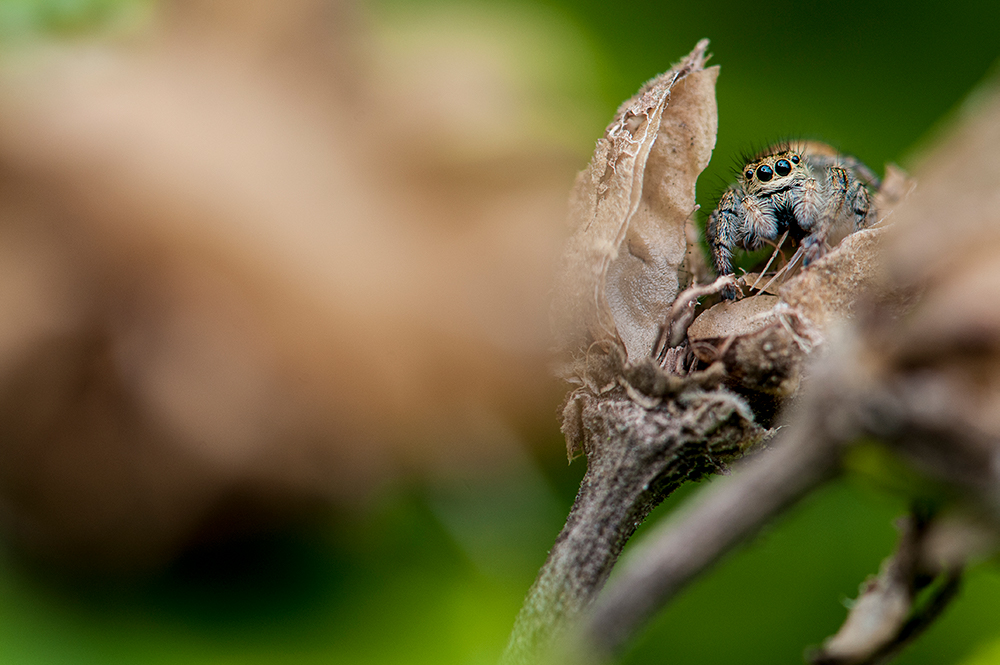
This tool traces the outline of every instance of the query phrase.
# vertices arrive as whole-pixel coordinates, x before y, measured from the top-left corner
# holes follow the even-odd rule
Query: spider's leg
[[[723,194],[715,210],[710,216],[706,228],[708,241],[715,270],[718,275],[733,274],[732,259],[732,251],[742,237],[741,227],[744,223],[745,211],[742,205],[740,196],[735,188],[731,188]],[[727,286],[722,293],[723,297],[730,300],[735,299],[737,294],[735,287]]]
[[[851,206],[847,195],[852,188],[852,183],[858,182],[847,169],[839,166],[833,166],[826,169],[826,180],[821,186],[821,199],[825,202],[821,207],[816,217],[813,227],[806,229],[810,233],[801,243],[804,252],[803,266],[807,266],[825,253],[826,249],[826,241],[835,222],[842,217]]]
[[[866,165],[856,158],[848,155],[810,155],[809,160],[813,167],[823,169],[840,167],[850,170],[859,179],[867,185],[877,190],[881,187],[881,181],[877,175]]]
[[[846,202],[849,206],[849,210],[854,223],[854,231],[868,227],[875,218],[875,210],[872,204],[870,192],[860,179],[855,178],[851,184],[845,195]]]
[[[745,249],[758,249],[768,241],[774,241],[779,235],[779,224],[774,203],[771,199],[748,196],[744,196],[741,202],[744,213],[739,242]]]
[[[720,275],[731,274],[733,271],[731,262],[733,249],[736,245],[740,235],[739,230],[743,210],[733,188],[729,189],[722,195],[716,208],[709,217],[706,227],[707,237],[716,273]]]
[[[807,233],[811,232],[817,227],[823,211],[822,200],[822,194],[819,182],[813,177],[809,177],[789,190],[788,195],[791,211],[796,223],[801,230]]]

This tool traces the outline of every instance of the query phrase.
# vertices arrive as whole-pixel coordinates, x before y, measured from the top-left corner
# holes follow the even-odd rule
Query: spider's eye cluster
[[[789,175],[793,169],[793,164],[798,165],[801,161],[800,155],[796,154],[791,154],[786,158],[778,159],[773,166],[766,164],[761,164],[756,166],[748,165],[742,176],[749,182],[755,178],[761,182],[767,182],[771,180],[776,176],[781,177]]]

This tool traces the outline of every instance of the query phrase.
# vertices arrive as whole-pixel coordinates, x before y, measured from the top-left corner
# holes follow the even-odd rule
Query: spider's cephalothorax
[[[755,249],[789,231],[789,235],[800,242],[803,253],[803,265],[807,265],[825,252],[827,239],[834,229],[858,230],[870,224],[875,215],[868,186],[878,188],[878,178],[857,159],[842,155],[822,143],[806,142],[777,145],[747,161],[739,176],[738,182],[723,193],[707,224],[708,240],[716,273],[723,275],[732,273],[732,253],[734,248]],[[736,296],[735,289],[728,289],[723,295],[730,299]]]

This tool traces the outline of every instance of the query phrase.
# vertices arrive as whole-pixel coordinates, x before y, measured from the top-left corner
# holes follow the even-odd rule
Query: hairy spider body
[[[732,255],[735,248],[757,249],[767,242],[772,242],[787,231],[792,238],[799,241],[803,252],[803,265],[807,265],[825,253],[827,239],[835,229],[859,230],[873,222],[875,212],[868,186],[878,188],[878,178],[864,164],[852,157],[841,155],[830,147],[819,143],[778,144],[745,162],[737,183],[724,192],[707,223],[707,235],[715,270],[720,275],[733,274]],[[729,288],[722,294],[730,300],[736,296],[735,288]]]

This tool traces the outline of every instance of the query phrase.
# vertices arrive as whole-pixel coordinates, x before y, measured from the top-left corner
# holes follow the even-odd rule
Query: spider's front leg
[[[846,221],[851,227],[851,232],[867,227],[873,220],[875,214],[869,191],[863,182],[854,171],[840,166],[828,168],[826,207],[822,215],[827,221],[827,234],[836,221]]]
[[[745,222],[745,211],[741,203],[741,198],[736,190],[728,189],[721,198],[716,208],[708,219],[706,230],[714,268],[719,276],[733,274],[732,255],[734,248],[743,235],[742,227]],[[737,295],[737,288],[727,285],[722,292],[722,297],[727,300],[734,300]]]
[[[823,212],[822,202],[823,198],[818,181],[814,178],[810,177],[798,183],[788,191],[789,202],[794,218],[800,229],[807,233],[811,233],[819,226],[818,222]]]
[[[821,185],[816,178],[811,177],[802,181],[790,190],[788,194],[793,216],[800,230],[807,234],[800,244],[805,256],[802,264],[806,265],[820,257],[825,250],[826,239],[829,234],[832,223],[832,219],[823,203],[825,197]]]
[[[868,167],[857,158],[847,155],[840,155],[818,156],[815,155],[810,157],[810,163],[815,168],[829,169],[832,168],[842,168],[846,169],[856,178],[861,180],[864,184],[877,190],[881,187],[881,181],[877,175]]]
[[[827,249],[826,243],[831,231],[838,221],[849,219],[855,230],[866,225],[871,209],[868,191],[860,180],[849,170],[840,166],[832,166],[825,169],[826,173],[825,182],[816,188],[817,200],[815,216],[807,224],[800,220],[800,227],[809,233],[800,243],[804,253],[803,265],[806,266],[823,256]],[[819,200],[825,203],[819,205]]]
[[[851,181],[845,195],[845,202],[849,207],[849,211],[853,218],[854,231],[866,228],[874,221],[876,214],[869,190],[861,180],[855,177]]]

